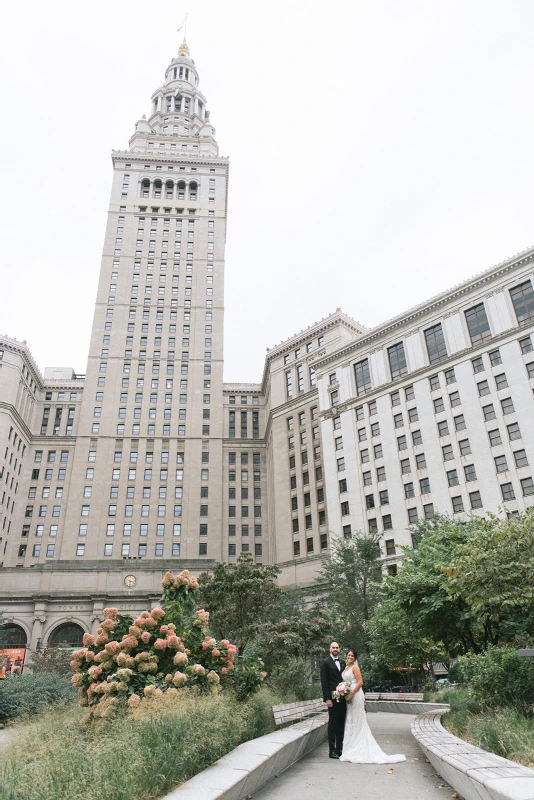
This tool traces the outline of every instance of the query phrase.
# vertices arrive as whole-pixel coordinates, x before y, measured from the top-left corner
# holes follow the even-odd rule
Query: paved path
[[[253,795],[254,800],[287,800],[291,798],[305,798],[309,800],[324,800],[328,798],[356,798],[360,800],[382,800],[391,796],[396,800],[451,800],[455,792],[434,770],[418,746],[410,731],[413,715],[375,712],[366,716],[375,737],[383,750],[388,753],[405,753],[407,762],[390,765],[357,765],[328,759],[326,742],[285,772],[268,782],[263,788]]]

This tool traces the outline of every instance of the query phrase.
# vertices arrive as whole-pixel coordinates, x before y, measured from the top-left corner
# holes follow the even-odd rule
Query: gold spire
[[[185,37],[182,43],[179,48],[178,53],[185,53],[188,57],[190,54],[189,48],[188,46]]]

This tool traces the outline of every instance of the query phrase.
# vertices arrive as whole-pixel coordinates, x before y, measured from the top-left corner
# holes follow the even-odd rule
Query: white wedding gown
[[[353,763],[362,763],[385,764],[396,763],[407,760],[405,756],[400,754],[394,755],[388,755],[382,751],[372,734],[367,722],[365,708],[365,697],[361,688],[347,705],[346,718],[344,733],[343,751],[339,761],[347,761]],[[357,683],[352,671],[349,667],[342,674],[343,679],[349,686],[351,691]]]

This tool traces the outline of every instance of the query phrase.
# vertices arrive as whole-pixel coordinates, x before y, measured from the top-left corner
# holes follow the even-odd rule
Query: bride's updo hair
[[[347,657],[349,653],[353,653],[355,660],[359,659],[358,658],[358,655],[356,649],[354,648],[348,648],[347,653]]]

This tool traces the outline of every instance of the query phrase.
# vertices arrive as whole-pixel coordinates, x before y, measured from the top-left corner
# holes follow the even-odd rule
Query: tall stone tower
[[[112,151],[114,172],[72,479],[74,485],[84,487],[77,504],[70,498],[65,528],[69,535],[57,543],[60,559],[75,558],[77,546],[84,545],[86,559],[121,559],[125,557],[220,558],[220,513],[210,515],[210,509],[221,506],[223,338],[223,285],[227,198],[228,160],[221,158],[196,67],[185,40],[165,71],[164,83],[151,95],[151,115],[138,121],[127,151]],[[81,535],[71,536],[76,527]]]

